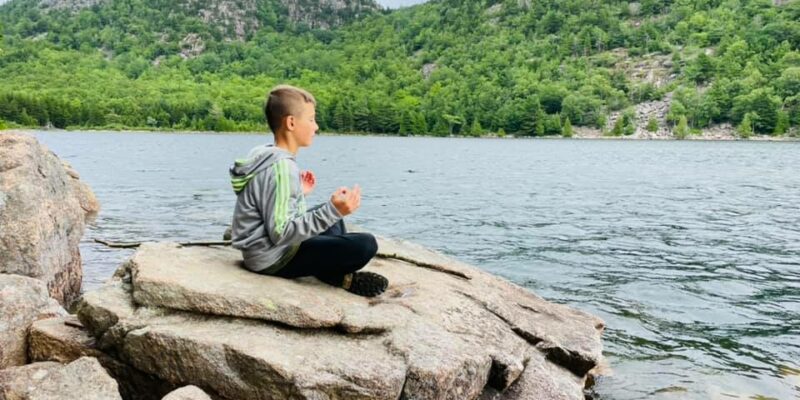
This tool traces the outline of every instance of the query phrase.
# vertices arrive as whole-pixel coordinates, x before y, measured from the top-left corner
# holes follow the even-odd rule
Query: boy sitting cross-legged
[[[233,188],[237,195],[232,227],[232,245],[243,252],[244,264],[250,271],[287,278],[314,276],[327,283],[366,297],[376,296],[386,289],[388,282],[383,276],[369,272],[356,272],[365,266],[377,252],[377,242],[370,233],[347,233],[342,218],[359,208],[361,190],[357,184],[353,188],[341,187],[332,194],[329,201],[310,209],[306,209],[305,197],[315,187],[315,175],[310,171],[300,171],[295,160],[299,147],[309,147],[318,128],[315,118],[315,98],[303,89],[283,85],[274,88],[268,95],[265,110],[266,119],[274,135],[274,145],[262,145],[251,150],[246,160],[237,160],[230,170]]]

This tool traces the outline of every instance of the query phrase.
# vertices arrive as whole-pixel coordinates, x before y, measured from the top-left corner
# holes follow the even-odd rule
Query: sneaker
[[[384,292],[388,286],[388,280],[381,275],[370,272],[358,272],[346,275],[342,286],[348,291],[357,295],[367,297],[374,297]]]

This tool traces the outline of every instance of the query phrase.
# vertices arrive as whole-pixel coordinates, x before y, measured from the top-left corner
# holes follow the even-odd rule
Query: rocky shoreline
[[[573,127],[573,136],[568,138],[560,136],[544,136],[538,137],[506,135],[501,137],[493,133],[486,134],[476,137],[472,136],[454,135],[446,136],[442,138],[472,138],[512,140],[516,139],[527,140],[627,140],[704,141],[777,142],[791,142],[800,141],[800,136],[785,136],[761,135],[755,134],[748,138],[741,138],[731,124],[718,124],[702,130],[700,134],[689,134],[685,139],[677,139],[670,129],[661,129],[656,132],[650,132],[641,127],[637,127],[635,133],[631,135],[615,136],[604,135],[602,130],[589,127]],[[88,132],[101,134],[113,132],[140,133],[203,134],[236,135],[269,134],[269,131],[239,132],[196,131],[158,130],[127,129],[119,130],[84,129],[75,130],[45,129],[34,130],[26,129],[18,132],[33,132],[37,131],[60,132]],[[363,136],[386,137],[403,137],[396,135],[369,133],[351,133],[319,132],[319,136]],[[442,136],[426,135],[409,135],[409,137],[422,137],[439,138]]]
[[[100,289],[83,294],[76,303],[76,315],[69,315],[53,298],[65,303],[77,293],[69,280],[76,275],[59,270],[81,271],[77,244],[86,221],[99,207],[90,190],[67,168],[57,170],[58,159],[27,134],[0,133],[0,245],[6,246],[1,254],[19,255],[0,259],[1,324],[0,398],[85,399],[468,399],[493,400],[532,399],[584,399],[587,384],[602,361],[603,321],[582,311],[549,302],[519,286],[415,244],[379,237],[379,255],[365,268],[386,275],[392,283],[385,294],[369,300],[323,284],[312,278],[290,280],[254,274],[242,268],[240,252],[225,246],[183,246],[173,243],[145,243]],[[26,248],[53,254],[53,248],[63,251],[61,257],[32,257],[36,260],[59,260],[58,267],[23,262]],[[54,203],[69,209],[53,210]],[[68,224],[57,217],[71,216]]]

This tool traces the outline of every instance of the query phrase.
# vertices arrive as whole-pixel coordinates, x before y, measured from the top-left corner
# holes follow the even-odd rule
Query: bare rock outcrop
[[[56,400],[72,400],[76,399],[93,400],[121,400],[116,383],[106,372],[95,358],[84,357],[65,365],[54,362],[42,362],[0,370],[0,399]]]
[[[254,274],[242,269],[240,252],[226,247],[184,247],[168,243],[145,243],[104,288],[85,294],[78,306],[78,318],[97,339],[97,347],[129,365],[178,386],[197,385],[215,398],[243,400],[265,398],[308,399],[338,398],[359,399],[582,399],[586,374],[601,361],[603,322],[589,314],[561,305],[550,303],[523,288],[469,266],[410,243],[379,239],[379,255],[366,268],[387,276],[391,283],[386,293],[374,299],[362,298],[311,279],[290,280]]]
[[[99,206],[92,192],[69,165],[64,165],[54,154],[38,143],[34,137],[26,134],[4,131],[0,136],[0,273],[24,275],[42,280],[47,284],[49,295],[65,305],[79,294],[82,276],[79,242],[84,231],[86,219],[97,213]]]

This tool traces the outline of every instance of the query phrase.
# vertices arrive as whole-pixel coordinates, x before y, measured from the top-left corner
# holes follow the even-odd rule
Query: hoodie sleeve
[[[342,217],[330,201],[317,208],[307,211],[297,209],[303,195],[298,179],[299,173],[296,163],[289,159],[282,159],[271,166],[270,170],[266,171],[266,194],[263,198],[265,203],[260,208],[262,218],[266,226],[270,241],[276,246],[297,244],[309,238],[319,235],[337,222]]]

